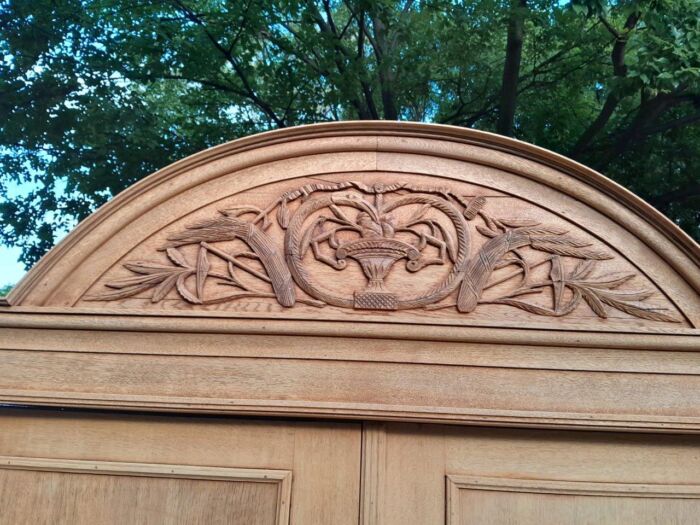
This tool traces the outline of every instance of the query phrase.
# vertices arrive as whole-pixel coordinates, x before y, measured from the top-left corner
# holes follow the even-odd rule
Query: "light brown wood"
[[[10,410],[4,409],[0,415],[0,508],[13,510],[0,512],[0,523],[276,523],[357,523],[358,513],[360,457],[360,428],[356,425],[183,418],[113,416]],[[34,511],[41,507],[43,515]]]
[[[104,516],[113,522],[361,523],[365,525],[464,523],[691,523],[699,513],[700,345],[700,247],[654,209],[603,176],[558,155],[507,138],[459,128],[411,123],[345,122],[281,130],[231,142],[180,161],[139,182],[92,215],[38,263],[0,306],[0,403],[122,411],[133,415],[3,410],[0,419],[0,504],[28,495],[0,519],[26,523],[39,501],[48,501],[37,521],[87,523]],[[336,423],[278,420],[273,417],[355,420]],[[136,415],[132,412],[175,412],[178,417]]]
[[[385,482],[384,475],[386,471],[386,438],[385,425],[381,423],[365,423],[363,427],[362,440],[362,461],[360,507],[360,525],[377,525],[380,521],[380,517],[385,500],[383,489]]]
[[[13,305],[86,306],[86,299],[114,299],[122,309],[169,309],[279,312],[292,317],[340,315],[363,318],[375,308],[408,309],[411,320],[468,318],[470,323],[497,317],[506,324],[543,322],[563,326],[582,325],[594,330],[636,325],[647,326],[675,320],[693,327],[700,313],[697,291],[698,248],[679,231],[673,230],[650,208],[600,176],[555,155],[506,139],[452,127],[389,123],[341,123],[282,131],[228,144],[182,161],[156,174],[116,199],[62,244],[9,297]],[[363,292],[361,265],[384,265],[389,260],[368,262],[369,241],[407,260],[405,270],[394,262],[370,279],[371,287],[385,286],[381,294]],[[504,267],[511,251],[537,271],[521,287],[541,292],[539,297],[518,295],[518,261]],[[323,212],[327,223],[345,227],[329,253],[313,228]],[[261,260],[236,259],[243,247]],[[230,262],[247,279],[225,273]],[[226,296],[217,284],[229,284],[236,293]],[[315,249],[312,259],[297,250],[306,251],[309,240]],[[538,284],[556,274],[558,286]],[[576,271],[576,261],[589,261]],[[272,290],[264,284],[271,277]]]
[[[280,131],[235,141],[183,160],[141,181],[92,216],[50,253],[9,296],[11,306],[0,307],[0,359],[7,373],[0,377],[0,400],[15,403],[93,407],[513,425],[696,432],[699,428],[698,396],[700,297],[700,248],[641,201],[602,176],[557,155],[509,139],[457,128],[406,123],[338,123]]]
[[[19,525],[23,523],[72,523],[76,524],[111,523],[240,523],[260,525],[289,523],[292,480],[290,471],[196,467],[181,465],[147,464],[12,457],[0,457],[0,501],[4,502],[0,523]]]
[[[697,437],[663,436],[581,432],[560,432],[478,429],[423,425],[386,424],[381,491],[384,497],[377,522],[385,525],[409,523],[453,524],[480,523],[693,523],[700,507],[700,466],[698,453],[700,442]]]
[[[8,402],[93,407],[354,418],[509,425],[696,432],[700,429],[700,364],[696,338],[689,329],[683,334],[590,334],[577,332],[523,330],[515,332],[522,345],[514,346],[497,330],[434,326],[439,335],[415,327],[380,324],[359,327],[340,322],[320,327],[318,323],[209,319],[24,314],[16,312],[0,316],[8,328],[0,342],[0,398]],[[655,395],[639,395],[652,389]]]
[[[670,523],[694,523],[700,512],[700,486],[593,483],[541,480],[526,480],[456,476],[447,476],[447,525],[461,525],[480,524],[491,525],[517,522],[526,525],[568,523],[574,525],[608,523],[631,523],[647,525],[660,525]]]

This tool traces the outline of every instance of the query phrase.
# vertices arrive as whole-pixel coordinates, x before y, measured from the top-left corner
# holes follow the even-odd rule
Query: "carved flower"
[[[395,235],[395,227],[396,221],[394,217],[389,214],[379,216],[379,221],[374,220],[367,212],[360,212],[357,216],[356,220],[357,224],[361,229],[361,237],[378,237],[393,238]]]

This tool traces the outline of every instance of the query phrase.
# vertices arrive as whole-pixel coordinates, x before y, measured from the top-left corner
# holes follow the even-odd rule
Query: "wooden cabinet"
[[[203,523],[327,525],[660,524],[700,524],[700,247],[652,207],[599,174],[559,155],[504,137],[455,127],[393,122],[344,122],[280,130],[231,142],[184,159],[135,184],[83,222],[32,269],[0,305],[0,407],[0,468],[0,524]]]
[[[483,525],[527,524],[692,524],[700,522],[700,438],[691,436],[504,429],[394,423],[326,423],[248,419],[118,415],[6,409],[0,414],[0,524],[72,524],[325,524],[402,525],[412,524]]]

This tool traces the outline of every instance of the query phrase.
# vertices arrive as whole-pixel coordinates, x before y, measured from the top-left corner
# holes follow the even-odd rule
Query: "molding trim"
[[[365,422],[362,429],[361,487],[360,492],[360,525],[378,525],[382,524],[381,508],[384,497],[384,491],[386,479],[386,464],[387,444],[386,427],[383,423]]]
[[[474,490],[504,492],[585,496],[682,499],[700,499],[700,485],[615,483],[600,482],[531,479],[485,477],[447,474],[446,479],[446,525],[459,525],[461,513],[459,491],[464,490]]]
[[[124,410],[399,421],[525,427],[665,432],[700,433],[700,337],[690,328],[667,334],[593,333],[567,331],[426,325],[372,322],[295,321],[251,319],[37,313],[9,311],[0,315],[0,403]],[[640,396],[638,392],[653,392],[654,396]]]
[[[150,477],[243,482],[270,483],[278,485],[276,524],[281,525],[289,523],[292,481],[292,472],[288,470],[258,469],[162,464],[115,462],[0,456],[0,469],[25,470],[68,473]]]
[[[432,320],[424,324],[393,318],[391,323],[380,317],[363,317],[362,321],[337,318],[315,319],[286,319],[282,315],[273,319],[251,316],[216,315],[212,312],[202,314],[181,312],[155,315],[151,312],[127,312],[115,310],[93,310],[26,307],[14,307],[0,310],[0,329],[8,328],[107,331],[126,331],[227,334],[256,334],[345,337],[426,341],[483,343],[592,348],[611,348],[635,350],[678,351],[698,351],[700,334],[696,329],[671,327],[663,331],[636,329],[628,331],[619,330],[607,332],[578,330],[540,329],[505,325],[501,322],[482,326],[456,325],[447,321]]]

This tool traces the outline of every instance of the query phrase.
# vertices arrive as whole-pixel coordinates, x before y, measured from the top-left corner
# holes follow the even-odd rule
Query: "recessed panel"
[[[447,476],[447,525],[502,525],[515,523],[522,525],[568,524],[572,525],[605,524],[632,524],[643,525],[695,523],[700,513],[700,487],[691,486],[596,483],[536,480],[474,478],[459,476]]]
[[[113,524],[226,524],[273,525],[288,522],[291,481],[291,472],[201,467],[185,467],[170,465],[155,465],[15,458],[3,458],[0,463],[0,524],[70,524],[74,525]]]

